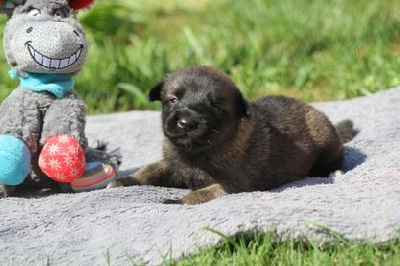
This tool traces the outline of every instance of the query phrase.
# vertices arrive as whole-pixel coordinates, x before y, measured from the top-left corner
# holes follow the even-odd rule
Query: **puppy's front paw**
[[[204,203],[219,197],[227,194],[224,188],[219,184],[214,184],[210,186],[205,188],[193,191],[188,194],[181,199],[169,200],[164,201],[164,203],[169,204],[177,204],[192,205]]]
[[[137,180],[132,177],[121,177],[112,181],[108,184],[106,188],[111,188],[118,187],[127,186],[142,185]]]
[[[107,185],[108,186],[105,188],[110,188],[119,187],[123,186],[123,182],[119,179],[117,179],[112,181]]]
[[[184,197],[181,199],[168,199],[163,202],[165,204],[172,204],[189,205],[194,205],[199,204],[205,202],[205,200],[198,197],[191,195],[193,194],[188,194],[188,195]]]
[[[165,204],[184,204],[182,199],[168,199],[163,202]]]

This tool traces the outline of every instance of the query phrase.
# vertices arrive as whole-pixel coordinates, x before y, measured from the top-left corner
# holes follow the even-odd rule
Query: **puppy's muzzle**
[[[186,132],[189,132],[197,129],[198,127],[198,122],[195,120],[189,117],[182,117],[178,119],[177,124],[178,128]]]

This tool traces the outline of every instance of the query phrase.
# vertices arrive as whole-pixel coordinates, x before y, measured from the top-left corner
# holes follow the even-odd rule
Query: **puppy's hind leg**
[[[341,169],[344,157],[343,154],[343,148],[340,138],[336,135],[336,136],[326,141],[325,145],[321,147],[321,152],[312,169],[309,176],[320,177],[328,177],[332,173],[336,171]]]
[[[161,161],[148,165],[142,168],[132,175],[127,177],[121,177],[110,182],[107,186],[107,188],[119,187],[124,186],[145,185],[164,186],[168,187],[173,186],[169,171],[167,165],[162,159]]]
[[[343,150],[343,144],[351,140],[353,135],[353,124],[351,120],[344,120],[334,125],[334,130],[337,132],[332,132],[328,135],[329,137],[325,140],[325,144],[322,148],[323,151],[315,164],[311,173],[311,176],[322,176],[337,177],[344,174],[344,172],[340,170],[344,159]]]
[[[164,201],[164,203],[169,204],[184,204],[191,205],[203,203],[217,198],[227,194],[226,190],[219,184],[213,184],[213,185],[200,189],[191,192],[187,195],[181,199],[175,200],[171,199]]]

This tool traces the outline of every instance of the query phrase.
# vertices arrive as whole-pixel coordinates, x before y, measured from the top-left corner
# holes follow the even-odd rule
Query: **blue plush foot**
[[[31,156],[30,152],[28,148],[23,141],[13,136],[5,135],[0,135],[0,184],[9,185],[17,185],[21,184],[30,172],[31,160]]]

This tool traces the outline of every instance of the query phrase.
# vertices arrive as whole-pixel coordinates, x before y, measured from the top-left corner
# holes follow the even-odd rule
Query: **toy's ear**
[[[161,99],[161,93],[164,87],[164,82],[161,82],[158,84],[150,90],[149,95],[150,102],[151,101],[160,101]]]
[[[72,9],[77,10],[82,9],[89,6],[89,5],[93,4],[94,0],[69,0],[69,3]]]

